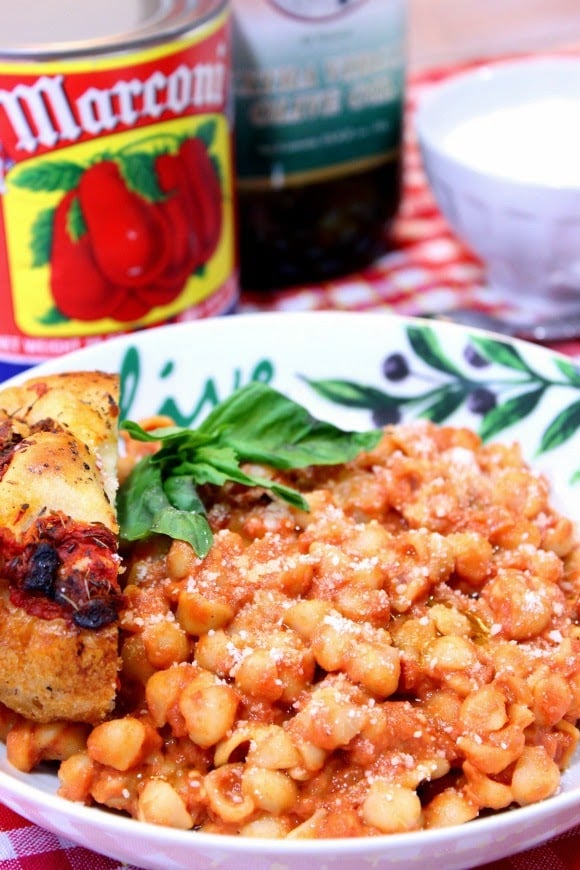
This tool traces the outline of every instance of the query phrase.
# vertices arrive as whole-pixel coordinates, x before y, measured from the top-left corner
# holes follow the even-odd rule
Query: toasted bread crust
[[[75,372],[29,379],[25,384],[0,390],[0,662],[0,702],[25,717],[42,723],[60,719],[96,723],[109,713],[114,705],[118,667],[118,626],[114,621],[118,596],[116,540],[118,531],[115,509],[117,436],[119,378],[102,372]],[[90,610],[95,594],[98,598],[96,610]]]
[[[114,506],[110,501],[103,486],[102,476],[95,456],[88,446],[65,428],[55,431],[41,431],[29,430],[15,448],[0,483],[0,526],[10,528],[16,533],[26,528],[41,514],[60,512],[83,522],[100,522],[116,533],[117,527]]]
[[[105,490],[110,502],[114,502],[116,487],[116,471],[119,379],[117,375],[96,371],[92,372],[69,372],[32,378],[21,385],[4,389],[0,393],[0,409],[9,417],[33,426],[44,420],[51,420],[72,433],[92,454],[101,474]]]
[[[33,721],[48,722],[61,719],[96,724],[112,710],[115,696],[118,666],[117,643],[118,626],[110,625],[97,631],[80,630],[68,620],[60,619],[46,620],[29,614],[22,608],[12,606],[8,591],[5,585],[0,593],[0,699],[8,708]]]

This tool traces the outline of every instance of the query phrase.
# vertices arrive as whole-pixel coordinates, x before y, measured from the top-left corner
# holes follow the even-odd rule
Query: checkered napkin
[[[122,867],[126,870],[132,870],[128,866],[91,852],[57,836],[27,821],[0,803],[0,870],[77,870],[111,870]]]

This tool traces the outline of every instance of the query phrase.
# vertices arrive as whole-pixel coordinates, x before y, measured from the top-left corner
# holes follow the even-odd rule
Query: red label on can
[[[229,111],[230,34],[228,16],[223,12],[216,20],[194,29],[187,38],[140,51],[60,62],[0,62],[0,324],[0,360],[31,364],[115,334],[168,321],[185,320],[221,313],[233,307],[237,291],[233,221],[231,129]]]

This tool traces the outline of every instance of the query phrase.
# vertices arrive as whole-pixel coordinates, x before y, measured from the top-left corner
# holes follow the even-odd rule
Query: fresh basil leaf
[[[122,538],[129,541],[144,538],[155,532],[189,542],[199,557],[207,555],[213,536],[196,486],[207,484],[222,486],[228,481],[249,487],[259,487],[267,490],[300,510],[309,511],[308,502],[297,490],[276,481],[242,470],[242,463],[257,463],[279,469],[299,468],[311,465],[340,464],[375,446],[381,438],[382,429],[363,432],[347,432],[331,424],[314,419],[305,408],[263,383],[252,382],[215,407],[198,428],[194,430],[174,426],[147,431],[133,421],[124,421],[121,426],[136,440],[148,443],[159,442],[159,449],[139,462],[119,490],[117,506]]]
[[[302,510],[308,511],[309,507],[307,501],[297,490],[261,476],[247,474],[234,464],[216,464],[214,467],[214,473],[221,473],[224,482],[228,480],[250,487],[260,487],[271,491],[290,504]]]
[[[127,479],[120,488],[117,501],[117,509],[122,538],[128,542],[147,538],[153,533],[164,534],[174,539],[188,541],[198,556],[203,557],[210,549],[213,537],[205,515],[205,509],[190,480],[168,479],[163,485],[159,466],[151,462],[151,457],[146,457],[136,465]]]
[[[164,534],[174,539],[185,541],[191,545],[196,555],[202,558],[207,555],[213,542],[213,535],[205,515],[178,510],[169,505],[155,515],[152,521],[150,531],[159,534]]]
[[[133,421],[124,421],[121,426],[136,440],[147,442],[162,441],[162,447],[155,461],[162,462],[167,448],[188,451],[206,444],[234,449],[240,462],[255,462],[267,464],[280,469],[298,468],[313,465],[339,464],[350,460],[364,450],[372,449],[379,441],[382,433],[378,429],[361,432],[344,431],[330,423],[317,420],[302,406],[265,384],[258,382],[251,382],[220,403],[195,430],[172,427],[146,431]]]
[[[220,443],[225,443],[236,451],[241,461],[264,463],[280,469],[300,468],[312,465],[338,464],[351,460],[363,450],[372,449],[379,441],[382,433],[378,430],[363,432],[346,432],[330,423],[317,420],[302,406],[265,384],[258,382],[253,382],[234,393],[212,411],[199,427],[200,433],[213,435]]]
[[[169,501],[173,507],[183,511],[189,511],[205,515],[206,511],[205,507],[198,493],[191,476],[185,475],[168,476],[163,485],[164,491]]]
[[[145,430],[136,422],[129,420],[125,420],[121,422],[121,428],[129,433],[133,440],[149,443],[159,442],[170,443],[177,445],[182,442],[195,442],[199,441],[202,443],[208,439],[201,438],[197,430],[192,430],[181,427],[172,426],[158,428],[151,430]]]
[[[307,501],[297,490],[279,483],[270,481],[259,477],[250,477],[247,485],[252,486],[256,486],[264,488],[272,492],[292,506],[302,511],[309,512],[310,508]]]
[[[229,480],[233,479],[230,474],[225,473],[222,469],[211,463],[201,462],[192,462],[189,467],[189,472],[194,480],[198,485],[209,484],[220,487],[224,485]],[[183,473],[184,469],[182,466],[181,470]]]
[[[239,468],[239,462],[236,454],[231,448],[207,445],[193,450],[181,449],[174,457],[173,453],[163,461],[168,467],[168,472],[174,475],[190,475],[197,485],[208,483],[220,486],[224,484],[228,478],[228,473],[224,474],[222,468],[227,470]]]
[[[214,457],[213,462],[192,462],[189,466],[189,472],[197,484],[212,484],[216,486],[222,486],[229,481],[249,487],[259,487],[267,489],[293,506],[305,511],[309,510],[308,503],[298,491],[290,487],[260,476],[250,475],[244,472],[236,462]],[[182,472],[186,466],[181,466]]]
[[[117,512],[121,537],[128,541],[138,540],[147,536],[150,531],[152,518],[160,508],[169,504],[164,492],[159,467],[150,462],[150,457],[146,457],[135,466],[127,479],[119,489],[117,497]]]
[[[129,420],[124,420],[121,424],[121,428],[129,433],[132,439],[143,442],[155,442],[160,440],[160,435],[166,430],[161,430],[161,434],[154,434],[149,430],[145,430],[136,422]]]

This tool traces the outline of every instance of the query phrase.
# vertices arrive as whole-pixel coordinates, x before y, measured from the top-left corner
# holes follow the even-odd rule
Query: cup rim
[[[460,168],[463,173],[491,179],[499,184],[542,191],[554,190],[560,193],[567,191],[580,192],[580,176],[565,182],[548,178],[533,179],[494,169],[487,164],[481,165],[468,153],[451,152],[444,141],[447,134],[460,123],[479,117],[486,111],[500,110],[532,103],[537,98],[561,97],[576,101],[580,109],[580,57],[567,56],[527,57],[504,60],[492,60],[474,68],[461,71],[434,86],[419,100],[414,119],[414,128],[421,151],[434,155],[448,166]]]

